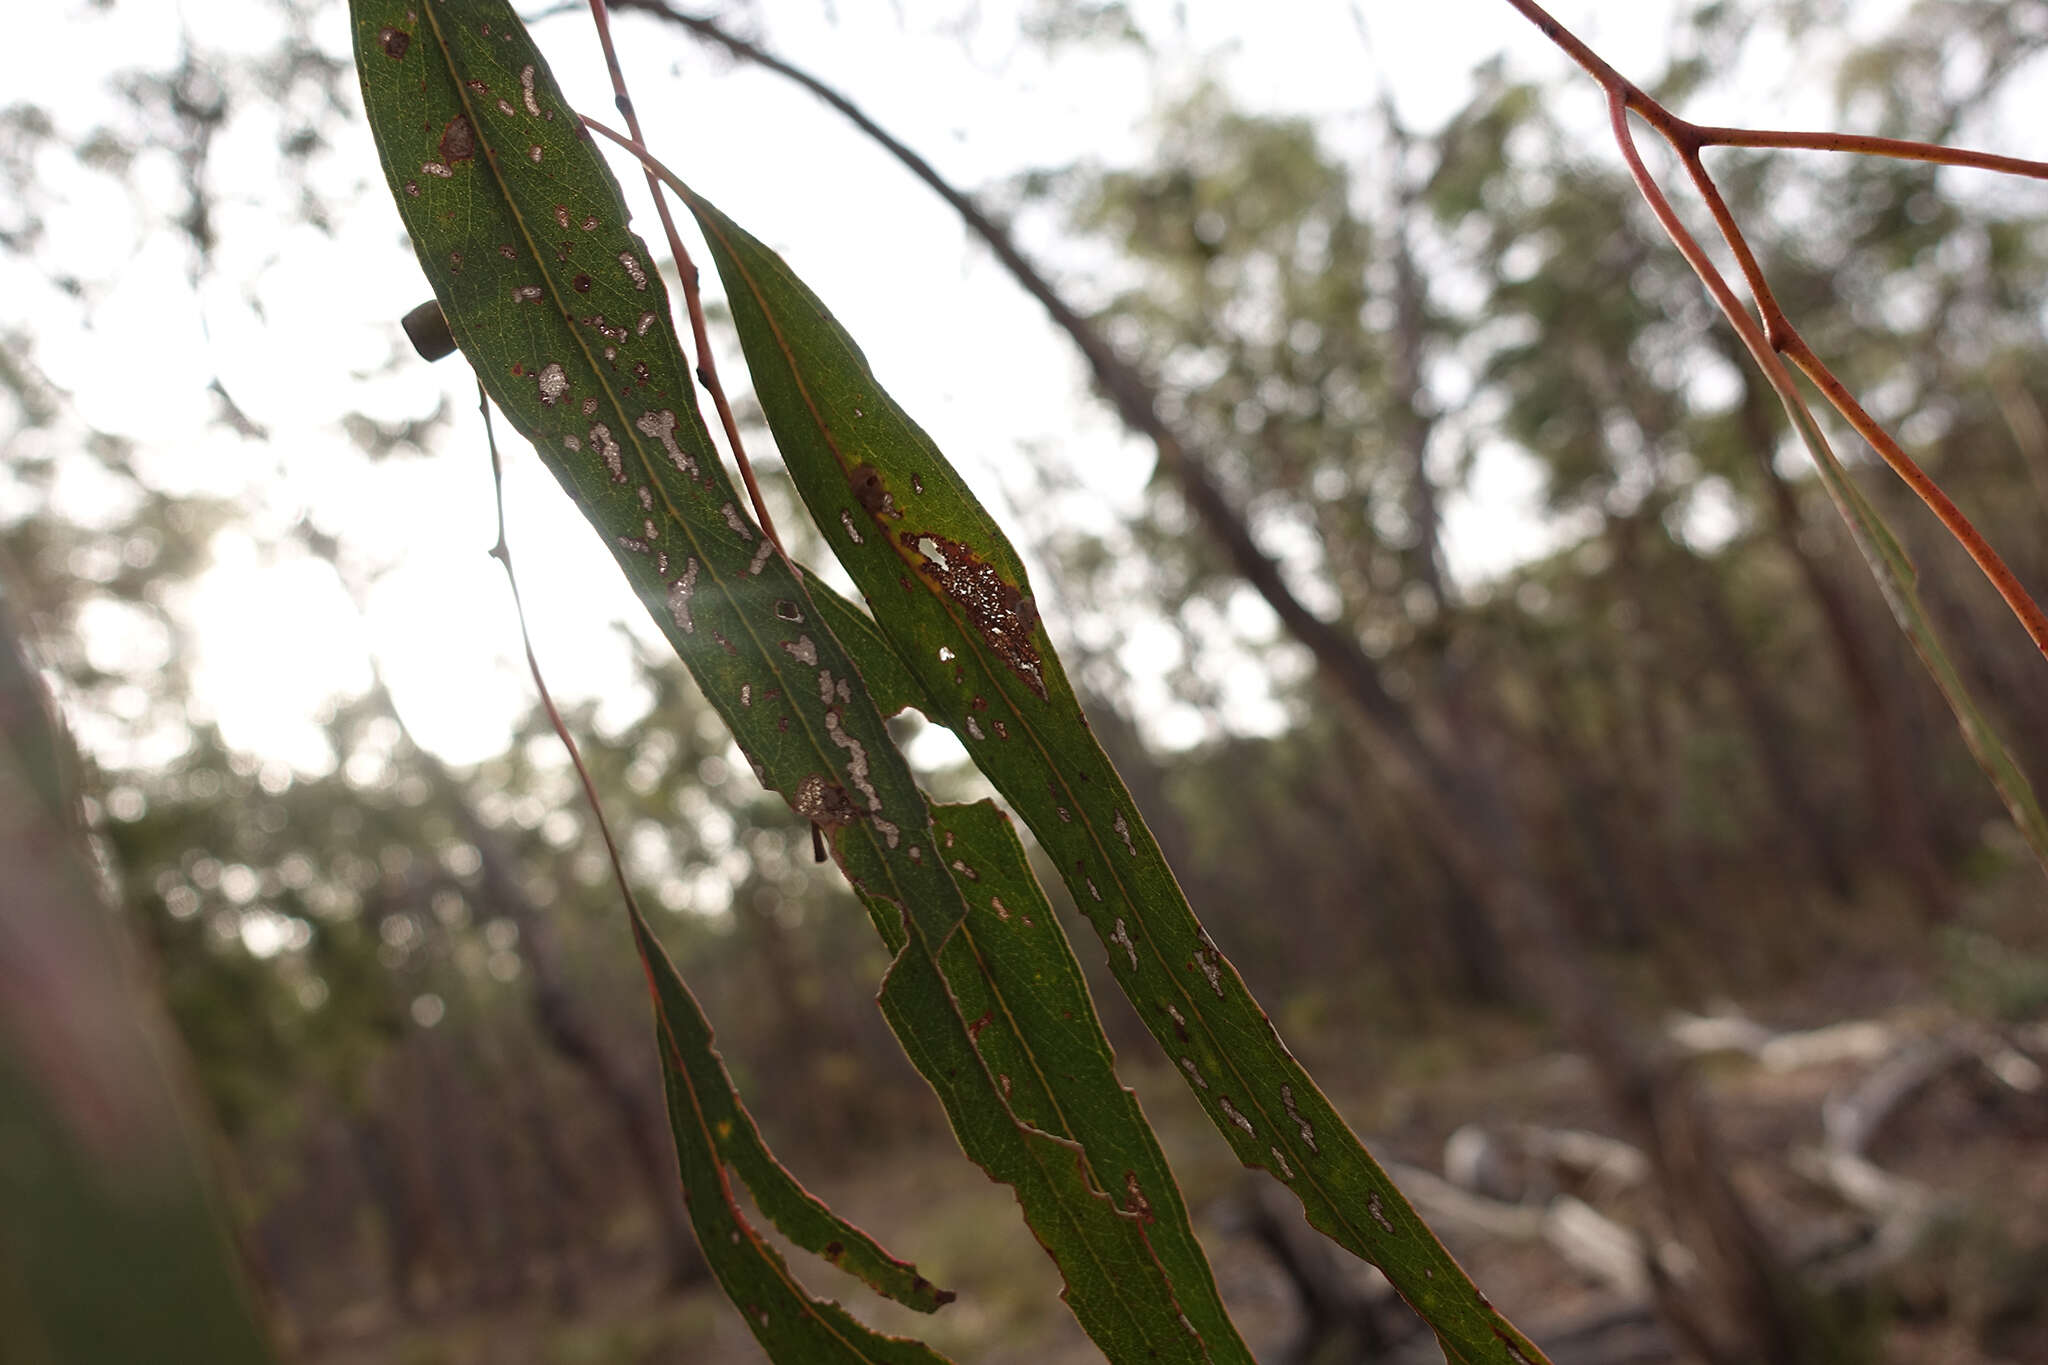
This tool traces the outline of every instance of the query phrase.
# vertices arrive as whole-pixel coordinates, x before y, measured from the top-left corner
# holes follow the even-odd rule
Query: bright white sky
[[[64,194],[39,278],[0,260],[0,287],[42,365],[92,425],[133,438],[141,466],[167,488],[231,495],[251,512],[250,529],[225,532],[187,606],[197,627],[199,695],[231,743],[311,770],[331,763],[316,720],[324,703],[366,685],[365,649],[375,650],[413,730],[450,760],[473,761],[501,750],[529,692],[501,577],[484,552],[493,538],[490,492],[471,379],[460,362],[417,363],[395,321],[429,293],[389,204],[366,129],[356,120],[313,171],[323,191],[344,203],[332,237],[291,226],[295,191],[276,180],[277,126],[252,107],[223,134],[212,157],[221,244],[210,280],[195,297],[186,245],[171,232],[139,233],[133,203],[107,179],[51,162],[44,176]],[[1134,504],[1152,461],[1088,396],[1070,346],[931,195],[828,111],[784,81],[727,63],[633,15],[616,22],[630,82],[656,150],[724,208],[786,254],[861,341],[882,377],[1001,514],[1023,451],[1059,461],[1099,495],[1104,520]],[[1339,147],[1360,147],[1384,72],[1410,125],[1432,127],[1465,99],[1468,70],[1502,50],[1514,74],[1563,72],[1563,60],[1501,0],[1363,5],[1372,47],[1342,0],[1274,0],[1266,5],[1138,3],[1146,30],[1169,48],[1154,77],[1134,54],[1063,53],[1054,64],[1016,48],[1011,4],[985,3],[977,37],[929,37],[952,6],[847,5],[791,0],[763,24],[768,45],[835,84],[969,188],[1028,167],[1142,157],[1148,113],[1207,73],[1250,108],[1316,116]],[[282,34],[262,0],[190,0],[183,4],[26,6],[0,53],[0,90],[52,110],[63,133],[80,133],[109,115],[103,72],[174,64],[183,28],[200,51],[265,52]],[[613,722],[632,716],[617,622],[654,638],[597,542],[524,448],[509,450],[508,498],[538,649],[558,693],[605,698]],[[1449,509],[1449,550],[1461,576],[1493,574],[1550,543],[1533,510],[1534,473],[1512,459],[1490,458]],[[1572,0],[1555,10],[1625,71],[1655,71],[1670,5]],[[425,415],[444,399],[458,416],[431,453],[368,464],[338,426],[351,408],[391,421]],[[266,543],[302,514],[338,537],[379,582],[365,621],[322,565],[274,555]],[[587,17],[570,12],[539,27],[572,101],[608,110],[609,91]],[[1198,722],[1167,703],[1158,636],[1137,628],[1120,653],[1157,739],[1179,744],[1201,737]],[[244,441],[218,427],[207,385],[216,375],[272,440]],[[111,285],[85,331],[50,277],[66,271]],[[1278,717],[1258,677],[1231,680],[1235,712],[1254,729]],[[311,36],[347,62],[346,8],[324,6]],[[138,633],[113,631],[94,651],[132,662],[154,646]],[[109,492],[81,474],[61,489],[68,509],[89,510]],[[158,206],[178,201],[167,167],[146,165],[139,180]],[[1597,93],[1567,86],[1572,114],[1598,128]],[[1043,242],[1055,278],[1086,263]],[[16,496],[0,474],[0,513]]]

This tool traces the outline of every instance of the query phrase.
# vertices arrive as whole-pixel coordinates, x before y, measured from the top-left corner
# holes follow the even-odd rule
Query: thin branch
[[[2048,181],[2048,162],[1947,147],[1933,143],[1845,133],[1745,129],[1684,123],[1694,147],[1727,146],[1772,149],[1798,149],[1842,152],[1985,170]]]
[[[1873,447],[1970,555],[2042,653],[2048,658],[2048,617],[2005,562],[1936,483],[1868,413],[1797,332],[1775,298],[1757,258],[1698,153],[1706,146],[1729,145],[1836,150],[1987,169],[2048,179],[2048,164],[1915,142],[1857,135],[1745,130],[1696,125],[1678,117],[1623,76],[1533,0],[1507,0],[1598,82],[1608,94],[1612,130],[1638,187],[1674,244],[1692,265],[1781,398],[1796,426],[1805,407],[1778,353],[1789,357],[1856,431]],[[1758,319],[1743,309],[1712,262],[1680,222],[1638,154],[1626,119],[1631,111],[1644,119],[1674,148],[1734,256],[1757,304]]]
[[[593,780],[572,735],[561,716],[542,673],[532,644],[522,597],[507,538],[501,456],[496,445],[488,398],[479,380],[478,395],[490,456],[497,517],[497,540],[488,553],[501,564],[508,581],[528,666],[546,716],[569,756],[607,852],[617,885],[632,919],[645,923],[643,914],[632,891],[618,849]]]
[[[699,291],[699,273],[676,228],[663,188],[653,169],[642,167],[674,260],[686,302],[698,364],[695,374],[713,401],[756,516],[767,539],[788,559],[764,500],[735,419],[718,376]],[[632,143],[644,147],[645,142],[634,105],[630,97],[610,31],[607,0],[589,0],[589,7],[600,41],[613,87],[615,105],[625,119]]]

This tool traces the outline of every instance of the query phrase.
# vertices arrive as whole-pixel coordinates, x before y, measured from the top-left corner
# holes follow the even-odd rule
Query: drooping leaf
[[[1195,917],[1108,758],[1097,744],[1038,618],[1021,562],[1007,538],[923,431],[880,387],[854,341],[778,256],[680,184],[711,246],[763,408],[793,478],[832,548],[868,599],[876,622],[923,684],[932,716],[949,727],[1055,860],[1076,902],[1098,931],[1119,984],[1242,1162],[1273,1173],[1300,1198],[1312,1224],[1381,1270],[1433,1327],[1455,1360],[1541,1359],[1539,1350],[1491,1307],[1319,1091]]]
[[[2048,819],[2028,778],[1988,715],[1975,700],[1920,599],[1915,568],[1887,524],[1837,458],[1810,411],[1795,393],[1780,389],[1780,397],[1897,624],[1913,646],[1950,707],[1963,738],[2000,797],[2014,823],[2044,869],[2048,871]]]
[[[969,917],[945,951],[949,980],[982,985],[974,996],[956,985],[964,1011],[976,1021],[978,1052],[1005,1088],[1017,1117],[1036,1128],[1080,1142],[1094,1182],[1145,1223],[1149,1242],[1171,1278],[1183,1310],[1216,1361],[1251,1359],[1228,1317],[1177,1184],[1134,1093],[1122,1086],[1079,963],[1006,815],[990,802],[935,808],[935,823],[944,857],[968,882]]]
[[[603,536],[633,586],[767,785],[828,834],[834,854],[895,957],[883,994],[884,1013],[942,1101],[968,1155],[1015,1189],[1028,1225],[1061,1267],[1075,1316],[1112,1360],[1200,1360],[1206,1354],[1147,1240],[1146,1222],[1090,1183],[1077,1146],[1018,1122],[938,961],[969,908],[939,856],[930,813],[855,666],[803,581],[750,521],[705,432],[661,282],[643,242],[626,228],[623,199],[512,11],[499,0],[354,0],[357,50],[369,115],[394,196],[456,340],[495,399]],[[698,1160],[684,1171],[707,1256],[749,1294],[793,1282],[715,1212],[728,1203],[720,1163]],[[811,1359],[810,1350],[896,1350],[871,1334],[803,1296],[748,1314],[748,1325],[778,1359]],[[663,1044],[680,1149],[696,1143],[697,1100],[717,1091],[680,1085],[710,1054],[684,1049],[678,1007],[664,1010]],[[783,1334],[788,1321],[813,1323],[807,1346]]]
[[[877,1334],[835,1304],[813,1298],[792,1276],[783,1257],[750,1226],[727,1179],[726,1161],[739,1171],[759,1205],[793,1241],[832,1260],[890,1297],[927,1312],[951,1300],[802,1190],[760,1142],[711,1045],[711,1032],[691,994],[638,913],[631,924],[655,1001],[664,1084],[690,1216],[714,1275],[772,1359],[779,1361],[867,1362],[871,1365],[937,1365],[945,1359],[920,1342]]]
[[[655,1002],[659,1038],[672,1115],[679,1138],[688,1130],[691,1152],[682,1156],[686,1169],[694,1158],[701,1166],[692,1188],[712,1188],[701,1163],[722,1160],[738,1174],[758,1206],[791,1241],[864,1281],[879,1294],[922,1312],[931,1312],[954,1299],[953,1292],[937,1289],[910,1264],[893,1256],[814,1197],[773,1157],[741,1101],[714,1047],[710,1027],[692,993],[636,911],[632,925]],[[734,1229],[752,1235],[727,1191],[724,1201]]]

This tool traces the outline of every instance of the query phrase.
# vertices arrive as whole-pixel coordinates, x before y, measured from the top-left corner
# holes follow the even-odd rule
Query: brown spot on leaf
[[[1034,603],[966,546],[941,535],[905,531],[899,535],[900,542],[923,557],[919,569],[962,609],[993,653],[1022,678],[1042,700],[1047,697],[1041,658],[1030,635],[1038,617]]]
[[[848,476],[849,486],[856,499],[871,516],[877,518],[900,514],[895,507],[892,494],[887,490],[878,471],[870,465],[859,465]]]
[[[402,59],[408,50],[411,42],[411,34],[386,26],[379,32],[379,44],[387,56],[392,59]]]
[[[862,818],[862,813],[842,786],[829,782],[816,773],[802,779],[791,802],[795,811],[829,833]]]
[[[444,129],[438,145],[442,158],[450,164],[473,158],[477,148],[477,141],[474,129],[465,115],[457,115]]]
[[[592,283],[590,276],[586,274],[578,273],[572,281],[572,286],[578,293],[588,293]]]

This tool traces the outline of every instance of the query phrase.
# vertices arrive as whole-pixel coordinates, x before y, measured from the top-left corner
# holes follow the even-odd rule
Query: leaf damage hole
[[[529,115],[539,117],[541,113],[537,100],[535,87],[536,67],[528,63],[520,73],[523,103]]]
[[[1386,1233],[1390,1235],[1394,1233],[1394,1228],[1384,1212],[1380,1196],[1376,1193],[1370,1196],[1368,1203],[1368,1211],[1375,1223]]]
[[[1047,698],[1042,662],[1031,635],[1038,619],[1034,601],[1003,579],[997,571],[962,544],[935,533],[905,532],[900,535],[901,542],[922,556],[921,571],[961,608],[991,650],[1043,700]]]

